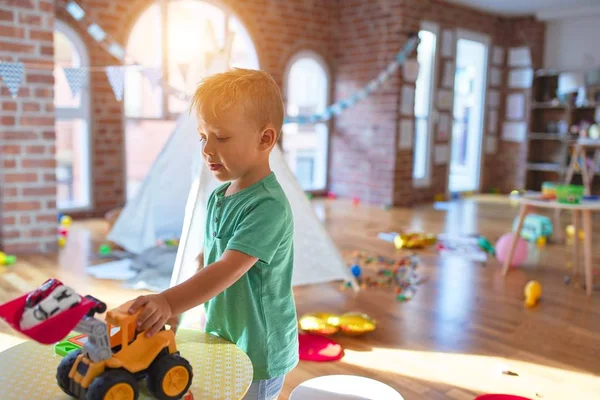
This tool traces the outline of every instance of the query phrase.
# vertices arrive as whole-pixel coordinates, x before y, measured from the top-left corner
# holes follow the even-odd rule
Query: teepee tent
[[[202,161],[201,147],[197,133],[195,116],[184,113],[180,118],[173,133],[153,165],[135,197],[124,207],[107,238],[132,253],[139,254],[155,246],[159,239],[181,238],[171,279],[171,285],[181,282],[193,275],[197,265],[195,260],[202,248],[206,206],[210,194],[219,184]],[[295,236],[295,266],[293,278],[293,285],[313,284],[339,280],[354,281],[336,247],[314,212],[311,204],[293,174],[287,166],[280,149],[276,145],[271,156],[271,167],[287,196],[294,214]]]

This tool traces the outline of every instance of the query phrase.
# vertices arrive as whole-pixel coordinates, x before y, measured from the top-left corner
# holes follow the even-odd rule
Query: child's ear
[[[259,150],[270,150],[274,145],[277,139],[277,135],[275,131],[272,127],[267,127],[261,134],[259,144]]]

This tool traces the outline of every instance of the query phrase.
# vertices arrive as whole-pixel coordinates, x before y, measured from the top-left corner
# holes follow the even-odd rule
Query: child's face
[[[211,170],[216,178],[221,182],[233,181],[245,176],[263,160],[265,147],[261,144],[261,132],[240,112],[232,109],[223,113],[218,121],[209,120],[198,114],[198,130],[203,146],[203,157],[206,164]]]

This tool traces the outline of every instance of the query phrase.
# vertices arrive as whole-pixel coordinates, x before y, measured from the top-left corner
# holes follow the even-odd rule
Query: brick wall
[[[330,22],[335,18],[335,2],[305,1],[285,1],[271,0],[259,3],[230,0],[221,2],[237,15],[251,35],[257,51],[261,68],[272,74],[281,86],[286,65],[295,52],[301,49],[309,49],[321,54],[333,71],[334,27]],[[93,191],[94,209],[89,212],[71,213],[75,217],[100,216],[109,210],[124,204],[126,191],[125,184],[125,151],[123,105],[116,100],[105,74],[96,73],[91,76],[92,129],[93,145]],[[138,0],[126,2],[113,0],[100,3],[90,0],[80,0],[79,3],[104,30],[123,45],[126,45],[127,39],[138,17],[151,5],[157,3],[152,0]],[[69,15],[61,9],[57,8],[57,17],[72,26],[86,42],[92,62],[95,66],[114,65],[116,61],[75,24]]]
[[[90,211],[69,213],[74,218],[97,216],[102,216],[108,211],[125,203],[125,173],[123,119],[123,105],[116,99],[107,77],[105,73],[93,72],[90,76],[91,135],[92,163],[92,199],[93,209]],[[125,6],[126,2],[108,1],[99,2],[90,0],[79,1],[79,3],[99,25],[111,35],[119,29],[121,15],[126,11]],[[119,61],[96,43],[61,7],[56,6],[56,17],[71,26],[85,43],[89,54],[91,64],[96,67],[112,65],[116,65]]]
[[[19,1],[4,1],[0,3],[0,60],[13,62],[20,61],[28,65],[35,65],[36,69],[27,71],[17,96],[13,98],[4,82],[0,82],[0,249],[9,253],[49,251],[56,246],[57,221],[55,171],[55,145],[53,91],[54,78],[52,73],[54,52],[52,32],[54,21],[54,6],[51,0],[23,0]]]
[[[399,72],[385,87],[355,109],[336,118],[332,147],[332,167],[330,171],[333,190],[342,196],[358,196],[364,201],[381,204],[390,203],[404,206],[433,200],[435,194],[447,194],[448,162],[434,159],[435,154],[448,154],[450,150],[450,132],[446,137],[438,134],[438,124],[433,127],[434,137],[431,152],[431,184],[425,188],[412,187],[413,149],[397,148],[403,121],[415,121],[412,116],[399,114],[403,87],[414,88],[414,82],[405,82]],[[459,28],[487,35],[491,42],[489,58],[491,62],[493,48],[501,48],[505,55],[509,47],[522,45],[525,36],[534,53],[534,66],[540,66],[544,37],[544,25],[531,19],[507,19],[437,0],[409,1],[380,0],[376,1],[355,0],[340,2],[339,48],[350,50],[336,52],[336,100],[341,98],[374,78],[400,48],[407,32],[418,31],[420,22],[424,20],[439,24],[439,42],[444,32],[452,33]],[[500,134],[505,107],[507,65],[504,60],[497,68],[502,78],[499,85],[487,87],[499,95],[499,103],[487,106],[482,151],[481,190],[485,192],[495,187],[505,191],[520,187],[524,172],[525,143],[502,142]],[[447,58],[438,52],[438,64],[435,86],[438,90],[453,90],[442,86],[444,64],[454,61],[454,54]],[[497,113],[498,121],[493,127],[487,121],[490,111]],[[439,114],[451,119],[451,111],[438,108]],[[436,102],[437,91],[432,97]]]
[[[438,23],[443,32],[463,28],[490,35],[493,46],[507,47],[521,45],[526,40],[533,47],[536,66],[541,65],[544,34],[543,24],[527,19],[504,19],[437,0],[410,1],[406,0],[283,1],[265,0],[258,2],[228,0],[221,2],[237,15],[251,35],[257,50],[261,67],[273,75],[282,86],[286,65],[296,51],[307,49],[321,54],[330,68],[332,79],[332,99],[338,101],[362,87],[385,67],[403,45],[409,32],[418,30],[421,19]],[[445,193],[448,170],[447,162],[432,161],[432,182],[429,188],[412,188],[412,149],[398,149],[401,123],[413,120],[413,115],[400,115],[403,87],[414,87],[399,70],[386,85],[351,111],[343,114],[331,122],[329,188],[342,197],[357,197],[368,203],[404,205],[430,201],[436,193]],[[43,250],[52,247],[55,238],[54,129],[51,73],[29,73],[17,99],[11,99],[6,88],[2,86],[0,102],[2,165],[2,233],[4,246],[13,249]],[[93,184],[94,211],[73,216],[101,215],[112,208],[123,205],[125,198],[123,105],[116,100],[105,74],[93,73],[91,83]],[[46,0],[4,1],[0,7],[0,58],[7,60],[21,60],[52,65],[52,44],[53,2]],[[486,136],[496,137],[496,151],[483,153],[482,190],[497,186],[506,191],[519,185],[523,175],[524,145],[500,141],[507,69],[505,63],[499,66],[503,79],[502,84],[495,88],[501,95],[497,110],[499,117],[496,129],[486,129]],[[124,44],[136,19],[154,1],[80,0],[81,4],[109,34]],[[72,25],[87,44],[92,64],[96,66],[115,64],[116,60],[101,48],[57,6],[56,17]],[[431,156],[449,145],[448,140],[435,135]],[[435,87],[441,88],[443,65],[452,58],[441,58]]]
[[[398,129],[397,108],[400,101],[400,89],[402,82],[401,70],[394,73],[388,82],[370,96],[359,103],[350,111],[343,113],[334,120],[335,127],[331,140],[330,180],[331,184],[330,190],[342,197],[357,197],[362,201],[373,203],[393,203],[396,178],[407,171],[403,167],[397,170],[396,155],[397,142],[394,133]],[[409,31],[403,28],[402,23],[401,7],[391,6],[390,2],[353,0],[338,3],[339,13],[335,79],[335,100],[339,100],[347,97],[363,87],[386,67],[403,45]]]
[[[442,32],[462,28],[485,34],[491,38],[492,48],[512,45],[510,22],[499,17],[436,0],[413,1],[405,0],[286,1],[266,0],[259,3],[227,0],[222,3],[237,15],[250,33],[257,50],[261,67],[273,75],[282,86],[286,63],[298,50],[309,49],[321,54],[331,69],[333,80],[333,100],[341,99],[362,87],[385,67],[403,45],[408,33],[419,29],[419,21],[425,19],[439,24]],[[357,197],[368,203],[406,205],[431,201],[435,194],[447,192],[448,162],[433,160],[433,154],[449,151],[449,139],[435,135],[432,149],[431,184],[425,188],[414,188],[412,184],[413,149],[398,149],[401,122],[413,119],[412,115],[399,115],[403,86],[414,87],[414,82],[404,82],[401,69],[379,90],[352,110],[331,121],[329,189],[342,197]],[[115,100],[105,75],[97,74],[92,87],[95,122],[94,138],[96,216],[124,202],[124,172],[122,106]],[[95,1],[80,1],[110,34],[124,44],[137,18],[153,1],[147,0],[126,2],[106,1],[101,8]],[[511,151],[504,156],[503,149],[514,145],[504,145],[498,137],[503,118],[499,118],[496,132],[486,130],[485,135],[496,138],[495,152],[486,152],[484,143],[482,166],[482,191],[497,187],[508,188],[516,185],[517,173],[499,173],[502,168],[518,169],[520,152]],[[114,62],[103,50],[91,43],[94,62],[100,65]],[[441,90],[443,64],[452,60],[440,57],[436,85]],[[499,117],[503,115],[504,84],[494,89],[501,93],[500,103],[495,107]],[[506,76],[506,65],[500,65],[501,75]],[[59,12],[59,18],[70,19]]]

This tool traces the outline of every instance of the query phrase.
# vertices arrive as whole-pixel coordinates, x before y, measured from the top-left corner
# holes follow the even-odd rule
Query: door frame
[[[441,63],[440,59],[441,39],[442,30],[439,24],[435,22],[427,20],[423,20],[420,24],[420,30],[426,30],[433,33],[436,41],[435,45],[429,94],[430,97],[428,115],[427,141],[426,145],[425,154],[426,163],[425,170],[425,177],[416,180],[412,175],[413,188],[421,189],[431,187],[432,183],[432,176],[434,165],[433,159],[435,140],[435,128],[439,120],[439,114],[437,105],[438,81],[438,73]],[[414,131],[413,134],[413,151],[416,150],[416,135],[417,117],[415,114],[413,126]],[[414,173],[414,159],[417,155],[413,153],[413,164],[411,169]]]
[[[484,62],[485,68],[483,72],[483,88],[484,92],[482,98],[482,117],[480,121],[480,139],[478,145],[478,165],[475,189],[471,192],[480,192],[483,173],[484,143],[486,132],[485,128],[487,123],[488,114],[487,109],[488,83],[488,78],[490,66],[490,50],[492,41],[490,36],[482,33],[463,29],[456,29],[454,32],[453,50],[454,56],[454,74],[456,75],[458,48],[458,43],[459,39],[464,39],[483,43],[486,49]],[[449,187],[450,181],[452,157],[453,135],[450,134],[449,148],[450,154],[446,184],[446,191],[450,196],[451,192]],[[455,106],[454,97],[454,89],[453,91],[453,98],[451,112],[451,130],[453,130],[454,124],[454,110]]]

